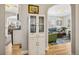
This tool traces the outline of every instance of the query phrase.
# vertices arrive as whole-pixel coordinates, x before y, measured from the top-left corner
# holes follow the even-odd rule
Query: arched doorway
[[[71,42],[72,38],[71,40],[72,35],[71,37],[72,33],[72,26],[71,13],[71,6],[69,5],[55,5],[51,7],[48,9],[48,15],[47,13],[48,17],[48,45],[49,49],[48,47],[49,51],[48,54],[71,54]],[[54,47],[51,49],[49,48]]]

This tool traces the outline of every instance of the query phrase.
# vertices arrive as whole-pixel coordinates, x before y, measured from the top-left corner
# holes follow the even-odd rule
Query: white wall
[[[21,22],[21,30],[17,32],[20,32],[18,35],[19,38],[17,38],[21,41],[18,41],[23,43],[21,43],[22,45],[22,50],[27,50],[27,5],[19,5],[19,19]]]
[[[0,4],[0,54],[3,55],[5,54],[5,29],[4,31],[5,27],[5,6],[2,4]]]
[[[76,54],[78,54],[79,56],[79,5],[76,5],[76,42],[75,40],[76,44],[75,49],[76,47],[75,51],[76,49]]]
[[[49,27],[48,25],[49,28],[56,27],[68,27],[68,20],[72,20],[70,18],[70,16],[61,16],[63,17],[57,16],[48,16],[48,23]],[[62,25],[60,26],[57,25],[57,20],[61,20],[62,21]]]
[[[71,16],[72,26],[71,24],[72,29],[71,34],[72,32],[71,39],[72,39],[71,42],[72,40],[71,46],[72,54],[76,54],[76,48],[75,50],[76,46],[75,48],[76,44],[75,46],[76,42],[76,32],[75,34],[76,30],[76,24],[75,26],[76,22],[76,5],[72,4],[71,7]]]
[[[78,4],[76,5],[72,4],[71,7],[71,12],[72,10],[71,14],[72,24],[72,41],[71,46],[72,50],[72,54],[73,54],[77,55],[75,54],[79,55],[79,5]]]

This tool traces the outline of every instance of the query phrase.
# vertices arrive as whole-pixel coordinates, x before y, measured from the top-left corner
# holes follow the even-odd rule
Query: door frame
[[[71,27],[71,55],[77,53],[75,52],[75,39],[76,39],[76,36],[75,36],[76,33],[75,33],[75,29],[74,28],[75,28],[75,20],[74,19],[76,18],[76,15],[74,13],[77,13],[75,12],[75,8],[76,6],[75,5],[72,5],[70,3],[71,13],[70,13],[71,15],[70,15],[70,19],[71,19],[71,26],[70,27]],[[48,10],[54,5],[51,6],[48,8],[46,16],[47,15],[47,28],[46,29],[47,29],[47,47],[46,50],[48,50]],[[75,34],[74,34],[75,33]]]

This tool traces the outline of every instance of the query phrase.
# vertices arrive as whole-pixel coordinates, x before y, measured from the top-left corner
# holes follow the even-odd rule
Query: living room
[[[21,30],[19,31],[16,30],[15,34],[16,33],[15,36],[17,37],[15,38],[17,40],[17,38],[22,39],[18,41],[23,41],[21,42],[22,43],[22,51],[28,50],[28,42],[27,41],[28,41],[27,37],[28,37],[27,34],[29,34],[27,33],[28,31],[27,31],[27,26],[26,23],[28,19],[27,19],[27,16],[28,16],[28,4],[19,5],[19,14],[20,16],[19,18],[22,23],[21,23],[21,26],[22,26]],[[72,38],[72,42],[73,44],[72,44],[73,49],[72,50],[74,50],[74,51],[72,51],[74,53],[74,51],[76,51],[77,54],[78,48],[77,46],[78,46],[78,40],[77,39],[78,39],[78,36],[75,36],[75,34],[78,35],[77,31],[78,31],[78,27],[76,27],[76,31],[75,31],[75,25],[78,25],[78,22],[77,23],[78,19],[76,19],[77,21],[76,20],[77,24],[74,23],[75,20],[74,20],[75,18],[74,18],[75,17],[74,14],[72,14],[73,17],[71,17],[72,19],[73,24],[72,24],[72,37],[69,37],[69,38]],[[53,4],[52,5],[43,5],[43,4],[40,4],[38,5],[40,7],[40,11],[39,14],[44,14],[45,16],[47,16],[47,10],[52,6],[53,6]],[[45,41],[43,41],[45,43],[45,48],[47,48],[48,46],[47,44],[49,42],[47,41],[47,36],[45,36],[46,39],[45,39]],[[6,35],[4,34],[4,35],[2,34],[2,36],[1,37],[3,37],[3,38],[6,37],[4,35]],[[4,9],[4,5],[1,5],[3,8],[2,9]],[[75,7],[74,5],[71,5],[71,7]],[[75,10],[75,8],[72,9],[73,12]],[[57,22],[59,23],[59,26],[61,22],[60,21]],[[6,42],[3,40],[1,42]],[[76,44],[73,43],[75,42],[76,39]],[[60,42],[58,41],[59,43],[63,43],[63,42]],[[75,6],[78,8],[78,5]],[[76,11],[76,15],[78,11]],[[3,48],[2,50],[6,50]],[[61,19],[62,17],[58,18]],[[75,45],[76,45],[76,47],[74,48]],[[24,8],[27,7],[27,9]],[[45,31],[46,31],[46,28],[45,28]],[[1,32],[1,33],[4,33],[4,32]],[[3,44],[1,43],[1,44],[4,45],[4,43]],[[74,50],[76,48],[77,50]],[[44,8],[44,10],[42,10]],[[3,12],[3,13],[6,14]],[[3,31],[3,30],[0,30]],[[62,41],[62,40],[59,40]],[[47,33],[45,32],[45,33]],[[62,37],[62,35],[61,36]],[[24,9],[24,10],[23,10]],[[4,11],[4,10],[3,10]],[[75,12],[74,12],[75,13]],[[77,17],[77,16],[76,16]],[[46,18],[47,19],[47,18]],[[47,21],[46,21],[47,22]],[[4,29],[4,28],[3,28]],[[64,31],[63,32],[64,32]],[[61,32],[60,32],[61,33]],[[76,32],[76,33],[75,33]],[[59,37],[60,37],[60,36]],[[47,42],[47,43],[46,42]],[[38,45],[38,44],[37,44]],[[3,52],[2,53],[3,53]]]
[[[70,5],[56,5],[51,7],[51,8],[49,8],[49,10],[48,10],[48,41],[49,43],[48,43],[49,45],[53,46],[53,45],[58,45],[59,44],[63,45],[64,44],[70,43],[71,44],[71,9],[70,9]],[[61,50],[63,50],[60,52],[65,51],[66,48],[62,49]],[[59,48],[59,51],[60,51],[60,48]],[[71,45],[69,45],[71,47]],[[70,51],[71,49],[69,51],[72,52]],[[50,47],[50,46],[49,46]],[[61,46],[60,46],[61,47]],[[63,48],[63,47],[62,48]],[[58,50],[57,50],[58,51]],[[64,52],[63,52],[64,53]],[[60,53],[61,54],[61,53]]]

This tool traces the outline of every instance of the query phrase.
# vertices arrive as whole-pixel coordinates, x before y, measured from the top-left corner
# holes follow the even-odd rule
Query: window
[[[30,31],[31,33],[35,33],[36,31],[36,16],[30,16]]]
[[[39,32],[44,32],[44,17],[40,16],[39,19]]]

